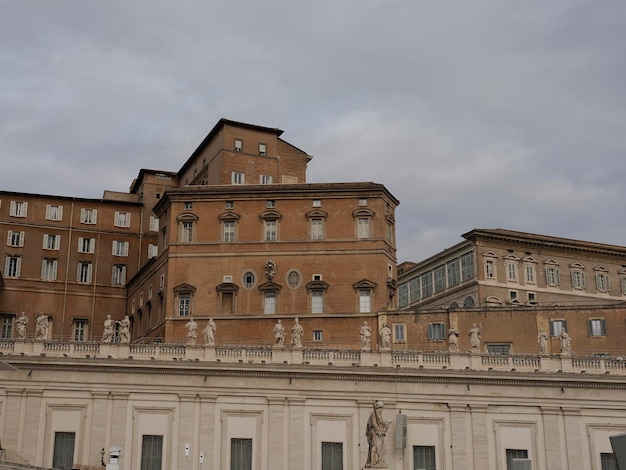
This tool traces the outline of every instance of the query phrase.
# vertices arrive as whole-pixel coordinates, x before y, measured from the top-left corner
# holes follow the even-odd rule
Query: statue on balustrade
[[[275,346],[282,347],[284,346],[284,342],[286,330],[280,319],[278,319],[277,322],[274,327],[273,332],[275,339]]]
[[[110,317],[112,316],[108,314],[104,322],[104,327],[102,339],[102,343],[110,343],[112,342],[115,330],[115,321]]]
[[[126,344],[130,343],[131,336],[130,335],[130,320],[128,316],[129,315],[125,315],[124,319],[119,322],[119,342],[122,344]]]
[[[448,331],[448,336],[449,352],[454,353],[458,352],[459,351],[458,346],[458,339],[460,334],[458,328],[457,330],[456,326],[451,326],[449,330]]]
[[[540,346],[540,354],[545,355],[549,354],[548,353],[549,336],[548,335],[543,329],[541,329],[538,335],[537,340]]]
[[[383,350],[390,350],[391,348],[391,338],[392,334],[391,330],[388,325],[384,322],[381,329],[379,333],[380,335],[380,340],[381,344],[380,349]]]
[[[371,351],[371,338],[372,332],[366,321],[364,321],[360,331],[360,340],[361,350],[366,351]]]
[[[187,345],[195,345],[197,340],[198,324],[194,321],[192,316],[191,315],[189,320],[185,325],[186,330],[187,328]]]
[[[572,354],[571,343],[571,338],[564,328],[561,330],[560,339],[560,344],[561,354],[564,356],[571,356]]]
[[[300,325],[298,316],[295,319],[295,323],[291,330],[292,338],[291,344],[292,348],[303,348],[302,342],[302,338],[304,334],[304,328]]]
[[[48,316],[42,312],[39,312],[36,318],[36,340],[41,341],[48,339],[48,333],[49,323]]]
[[[376,401],[373,406],[373,410],[368,419],[365,433],[368,444],[368,453],[365,468],[388,468],[385,459],[385,445],[384,441],[386,433],[392,421],[383,419],[382,412],[384,404],[380,401]]]
[[[20,317],[18,317],[16,321],[17,325],[16,329],[17,337],[18,339],[23,340],[26,338],[26,331],[28,323],[28,318],[26,317],[24,312],[22,312]]]
[[[476,353],[480,352],[480,347],[481,335],[482,325],[478,326],[474,322],[469,334],[470,338],[471,347],[470,351]]]
[[[206,345],[211,347],[215,346],[215,339],[216,325],[212,318],[210,318],[203,332],[204,340]]]

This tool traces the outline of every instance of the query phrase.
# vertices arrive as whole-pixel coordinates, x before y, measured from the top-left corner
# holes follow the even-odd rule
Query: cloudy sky
[[[626,246],[626,3],[622,0],[447,1],[443,0],[230,0],[101,0],[0,0],[0,190],[100,198],[104,189],[126,191],[141,167],[177,171],[220,117],[284,129],[283,138],[315,156],[309,166],[308,182],[371,181],[385,184],[402,203],[397,211],[399,260],[419,261],[462,240],[460,235],[474,228],[503,228]]]

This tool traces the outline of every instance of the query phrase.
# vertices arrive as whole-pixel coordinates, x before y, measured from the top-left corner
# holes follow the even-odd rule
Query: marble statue
[[[49,325],[48,316],[42,312],[39,312],[36,318],[36,340],[41,341],[48,339],[48,329]]]
[[[392,421],[383,419],[382,412],[384,404],[380,401],[376,401],[373,406],[374,408],[369,417],[366,428],[366,436],[368,444],[368,453],[365,468],[387,467],[385,460],[385,446],[384,439],[387,431]]]
[[[292,337],[291,344],[292,348],[303,348],[302,342],[302,338],[304,334],[304,328],[300,325],[298,316],[296,317],[294,326],[292,327],[291,332]]]
[[[103,331],[102,342],[107,343],[111,343],[113,339],[115,328],[115,321],[111,319],[111,315],[107,315],[107,316],[104,322],[104,329]]]
[[[561,330],[560,339],[560,344],[561,354],[565,356],[569,356],[572,354],[571,343],[571,338],[564,328]]]
[[[273,332],[275,339],[275,345],[281,347],[285,346],[284,345],[285,334],[286,330],[280,319],[278,319],[277,322],[274,327]]]
[[[537,340],[540,346],[540,354],[544,355],[548,354],[548,349],[549,337],[547,333],[542,329],[539,333],[537,337]]]
[[[360,340],[361,350],[366,351],[371,350],[371,338],[372,332],[366,321],[364,321],[362,326],[360,330]]]
[[[212,318],[210,318],[203,332],[204,340],[206,345],[211,347],[215,346],[215,339],[216,325]]]
[[[130,343],[130,320],[128,315],[125,315],[124,319],[119,322],[119,342],[122,344],[126,344]]]
[[[26,331],[28,322],[28,318],[26,317],[24,312],[22,312],[20,317],[18,317],[16,321],[17,325],[16,329],[17,337],[18,339],[23,340],[26,338]]]
[[[469,334],[470,338],[471,347],[470,352],[480,352],[480,344],[482,325],[478,326],[474,322]]]
[[[392,334],[391,330],[387,324],[388,323],[383,323],[382,327],[379,333],[380,335],[381,349],[384,350],[390,350],[391,348],[391,338]]]
[[[454,353],[458,352],[459,351],[458,346],[459,330],[455,327],[457,326],[451,326],[449,330],[448,331],[448,336],[449,352]]]
[[[192,316],[190,316],[189,321],[184,325],[187,330],[187,345],[195,345],[197,340],[198,324],[194,321]]]

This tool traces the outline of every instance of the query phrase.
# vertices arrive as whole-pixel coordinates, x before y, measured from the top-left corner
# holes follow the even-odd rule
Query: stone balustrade
[[[503,355],[493,354],[404,351],[363,351],[351,349],[297,349],[249,345],[223,345],[212,347],[178,344],[126,344],[0,340],[0,358],[18,355],[93,359],[100,358],[109,358],[133,360],[196,361],[227,363],[285,364],[351,367],[384,367],[441,370],[501,371],[529,373],[551,372],[626,375],[626,361],[619,357],[574,357],[562,355]]]

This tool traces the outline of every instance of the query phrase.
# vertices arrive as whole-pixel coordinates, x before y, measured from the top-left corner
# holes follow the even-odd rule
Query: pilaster
[[[474,469],[478,470],[487,469],[489,468],[488,456],[489,456],[489,443],[488,441],[489,431],[487,423],[487,415],[488,407],[485,405],[471,405],[472,435]],[[476,357],[480,359],[480,355]]]

